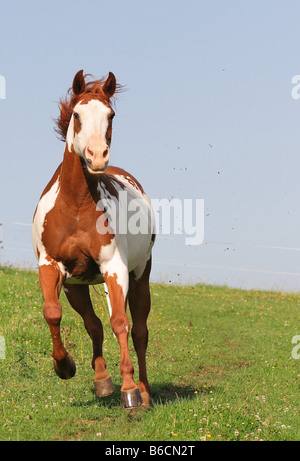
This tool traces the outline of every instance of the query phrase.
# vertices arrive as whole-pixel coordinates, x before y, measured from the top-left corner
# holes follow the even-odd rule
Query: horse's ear
[[[85,82],[83,74],[83,70],[81,70],[76,73],[76,74],[73,81],[73,91],[74,95],[78,95],[84,92],[85,88]]]
[[[116,90],[116,80],[115,75],[111,72],[110,71],[108,77],[106,80],[102,88],[103,92],[107,95],[108,98],[111,98],[114,94]]]

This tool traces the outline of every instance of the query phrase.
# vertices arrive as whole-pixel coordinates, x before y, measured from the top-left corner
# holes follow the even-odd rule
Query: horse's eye
[[[115,113],[112,113],[109,118],[111,119],[109,120],[113,120],[114,116],[115,118]]]
[[[79,119],[79,114],[77,112],[73,112],[74,117],[75,119]]]

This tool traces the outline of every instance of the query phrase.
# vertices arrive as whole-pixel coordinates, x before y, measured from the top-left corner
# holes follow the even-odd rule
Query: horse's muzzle
[[[109,149],[108,147],[102,151],[100,151],[92,150],[88,145],[83,152],[83,157],[87,166],[88,171],[92,174],[96,174],[103,173],[107,169],[109,158]]]

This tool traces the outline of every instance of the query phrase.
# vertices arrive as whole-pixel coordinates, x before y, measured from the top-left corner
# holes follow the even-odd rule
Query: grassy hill
[[[99,286],[91,290],[96,312],[103,322],[105,335],[104,354],[115,385],[115,394],[103,399],[96,398],[93,389],[93,371],[90,365],[92,352],[91,342],[78,315],[68,304],[64,294],[60,297],[63,307],[62,332],[66,346],[77,363],[77,374],[72,380],[62,381],[53,373],[51,356],[52,346],[50,333],[42,312],[43,298],[39,287],[37,273],[6,268],[0,268],[0,334],[5,340],[5,358],[0,359],[0,440],[89,440],[130,441],[270,440],[300,440],[300,367],[300,359],[292,357],[293,337],[300,334],[300,295],[258,291],[247,291],[201,285],[189,286],[176,286],[152,285],[152,309],[149,319],[150,340],[148,351],[148,367],[155,405],[152,409],[124,411],[120,406],[119,346],[111,331],[103,288]],[[137,363],[131,341],[129,342],[135,368]]]

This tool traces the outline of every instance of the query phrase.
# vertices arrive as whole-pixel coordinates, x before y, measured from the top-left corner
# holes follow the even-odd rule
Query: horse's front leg
[[[126,314],[126,307],[128,287],[128,277],[129,279],[127,268],[122,270],[118,268],[115,273],[111,271],[104,273],[104,278],[108,288],[111,307],[111,327],[119,343],[121,359],[120,370],[123,380],[121,388],[121,404],[123,408],[132,408],[140,406],[142,403],[142,399],[139,388],[133,380],[134,368],[129,353],[128,342],[129,328],[130,330],[129,320]]]
[[[62,316],[62,309],[59,298],[63,280],[62,274],[56,261],[53,260],[46,265],[41,265],[39,268],[39,279],[45,300],[43,308],[43,312],[51,333],[53,344],[53,352],[52,354],[55,371],[58,376],[62,379],[67,379],[71,378],[75,375],[76,369],[75,363],[71,357],[67,352],[62,342],[60,334],[60,324]]]

